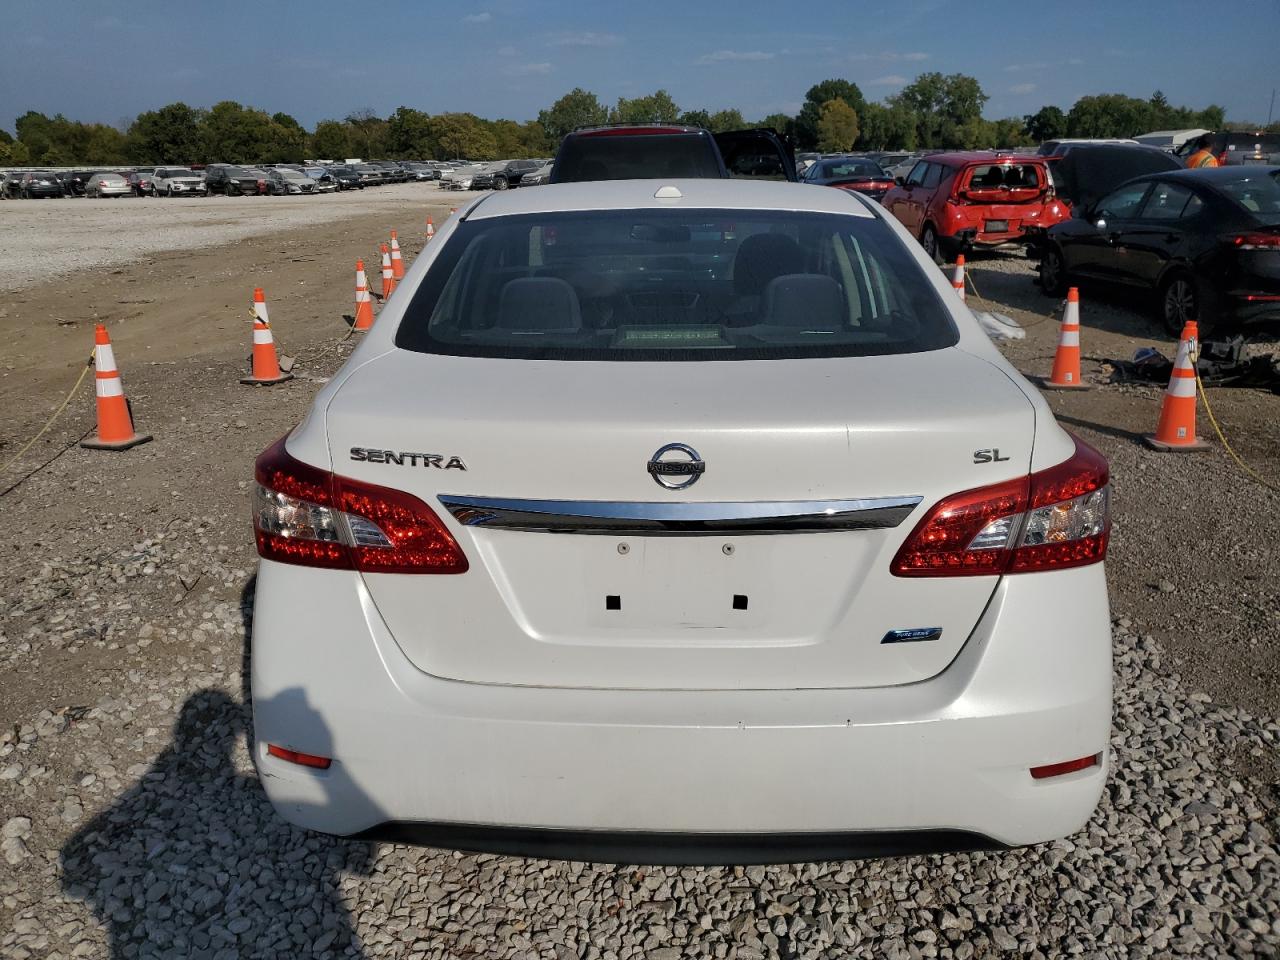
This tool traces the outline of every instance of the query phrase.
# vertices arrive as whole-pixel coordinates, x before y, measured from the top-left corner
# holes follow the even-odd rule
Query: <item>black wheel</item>
[[[1038,267],[1038,283],[1045,294],[1055,297],[1059,297],[1065,294],[1069,285],[1063,257],[1061,251],[1057,246],[1049,245],[1044,248]]]
[[[1175,337],[1179,337],[1187,320],[1199,320],[1199,299],[1193,277],[1184,273],[1175,273],[1165,280],[1160,289],[1158,299],[1159,317],[1166,332]]]
[[[509,183],[506,178],[502,177],[495,178],[494,189],[499,191],[508,189]]]
[[[936,264],[942,264],[939,238],[933,225],[926,223],[920,235],[920,242],[926,254]]]

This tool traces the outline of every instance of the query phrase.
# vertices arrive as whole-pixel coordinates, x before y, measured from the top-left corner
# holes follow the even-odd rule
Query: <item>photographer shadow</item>
[[[66,896],[86,902],[108,932],[113,960],[180,957],[201,960],[256,957],[363,957],[341,889],[343,876],[368,876],[374,859],[373,845],[309,832],[284,821],[272,808],[253,769],[247,764],[240,737],[253,741],[249,700],[237,701],[222,690],[204,689],[187,698],[175,723],[172,742],[135,784],[68,841],[61,850],[61,881]],[[308,707],[304,691],[291,688],[278,695],[296,715],[308,716],[316,732],[312,748],[323,749],[333,741],[321,716]]]

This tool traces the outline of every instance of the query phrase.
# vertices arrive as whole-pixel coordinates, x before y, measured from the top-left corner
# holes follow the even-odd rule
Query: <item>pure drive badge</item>
[[[424,453],[402,452],[389,450],[354,447],[350,449],[350,459],[364,462],[427,467],[439,469],[452,469],[467,470],[466,464],[458,457]]]
[[[942,634],[942,627],[928,627],[926,628],[913,628],[892,630],[885,634],[880,643],[884,644],[917,642],[926,642],[939,639]]]

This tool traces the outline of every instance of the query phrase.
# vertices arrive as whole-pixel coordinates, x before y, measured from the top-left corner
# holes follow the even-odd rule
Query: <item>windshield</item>
[[[228,177],[248,177],[252,175],[248,170],[238,167],[229,167],[224,170]]]
[[[536,359],[661,361],[762,359],[903,353],[937,349],[954,344],[958,336],[945,309],[908,250],[884,223],[872,218],[773,211],[646,210],[566,213],[461,221],[408,306],[395,341],[400,348],[437,354]]]
[[[1039,166],[1032,164],[988,164],[972,166],[969,178],[969,190],[998,190],[1002,189],[1015,190],[1038,189],[1041,185]]]
[[[1280,171],[1273,170],[1268,172],[1227,181],[1213,181],[1212,186],[1243,208],[1269,222],[1280,216]]]
[[[308,180],[307,176],[295,170],[289,169],[280,169],[279,171],[285,179],[296,180]]]
[[[884,173],[880,166],[872,162],[857,160],[847,160],[845,161],[830,161],[820,164],[820,177],[827,178],[854,177],[885,177]]]

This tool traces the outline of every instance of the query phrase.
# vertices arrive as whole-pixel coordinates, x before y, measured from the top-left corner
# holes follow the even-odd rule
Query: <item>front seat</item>
[[[497,328],[525,334],[557,333],[574,333],[583,329],[579,300],[573,287],[565,280],[554,277],[527,277],[509,280],[502,290],[499,302]]]
[[[784,327],[813,333],[836,333],[844,327],[845,311],[840,285],[828,275],[804,273],[779,276],[769,282],[763,294],[762,323],[766,326]]]
[[[734,301],[726,311],[728,323],[734,326],[748,325],[760,322],[761,296],[769,282],[779,276],[803,271],[804,254],[798,244],[787,235],[767,233],[750,235],[740,243],[735,257],[733,269],[733,287]]]

